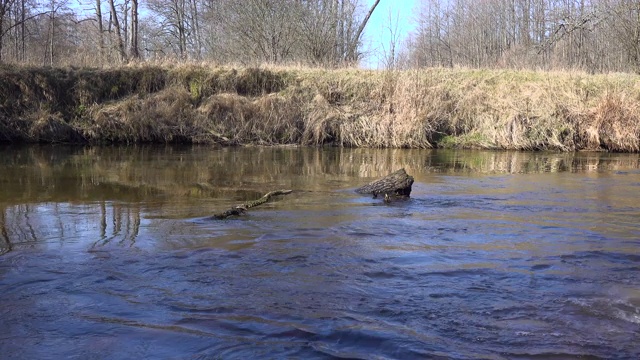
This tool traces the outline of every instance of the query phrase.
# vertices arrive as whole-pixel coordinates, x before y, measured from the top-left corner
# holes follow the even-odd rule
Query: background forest
[[[327,67],[355,66],[370,54],[363,53],[363,30],[371,13],[379,1],[350,0],[128,0],[0,0],[0,60],[5,63],[63,66],[96,66],[115,65],[136,60],[208,61],[220,64],[297,64]],[[552,70],[577,69],[592,72],[640,72],[640,1],[620,0],[418,0],[413,19],[401,19],[388,14],[386,44],[380,44],[379,67],[389,68],[452,67],[537,69]],[[413,23],[409,36],[398,33],[398,23]]]

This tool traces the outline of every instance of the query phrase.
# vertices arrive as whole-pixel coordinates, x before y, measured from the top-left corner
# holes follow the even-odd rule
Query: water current
[[[640,158],[638,154],[451,151],[318,148],[278,148],[1,146],[0,152],[0,357],[24,359],[142,359],[179,358],[202,359],[424,359],[640,359]],[[403,167],[416,178],[410,200],[388,202],[356,194],[353,189]],[[211,221],[208,216],[276,189],[290,189],[294,192],[252,209],[242,217]]]

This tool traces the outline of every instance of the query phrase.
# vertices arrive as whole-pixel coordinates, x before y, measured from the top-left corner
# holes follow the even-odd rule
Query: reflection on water
[[[31,146],[0,148],[0,329],[0,352],[18,358],[168,358],[462,358],[639,358],[640,330],[640,203],[640,157],[636,154],[579,153],[575,154],[466,151],[386,150],[322,148],[95,147]],[[389,204],[353,193],[354,188],[404,166],[416,179],[411,199]],[[206,221],[208,215],[282,187],[295,192],[254,209],[241,219]]]

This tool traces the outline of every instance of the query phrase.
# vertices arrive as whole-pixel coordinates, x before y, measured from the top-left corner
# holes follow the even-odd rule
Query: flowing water
[[[494,359],[640,358],[640,158],[638,154],[577,153],[573,154],[457,151],[279,148],[121,147],[12,146],[0,148],[0,352],[2,358],[41,359],[219,358]],[[410,200],[387,203],[354,193],[353,189],[403,167],[416,178]],[[295,192],[250,210],[245,216],[224,220],[207,219],[211,215],[275,189],[291,189]]]

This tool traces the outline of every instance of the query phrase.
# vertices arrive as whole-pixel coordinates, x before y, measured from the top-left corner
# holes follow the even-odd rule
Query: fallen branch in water
[[[259,199],[241,204],[233,207],[221,213],[215,214],[209,218],[214,219],[219,219],[217,220],[225,219],[231,216],[238,216],[243,214],[250,208],[258,206],[267,202],[274,196],[281,195],[285,195],[290,194],[293,190],[276,190],[268,193]]]

